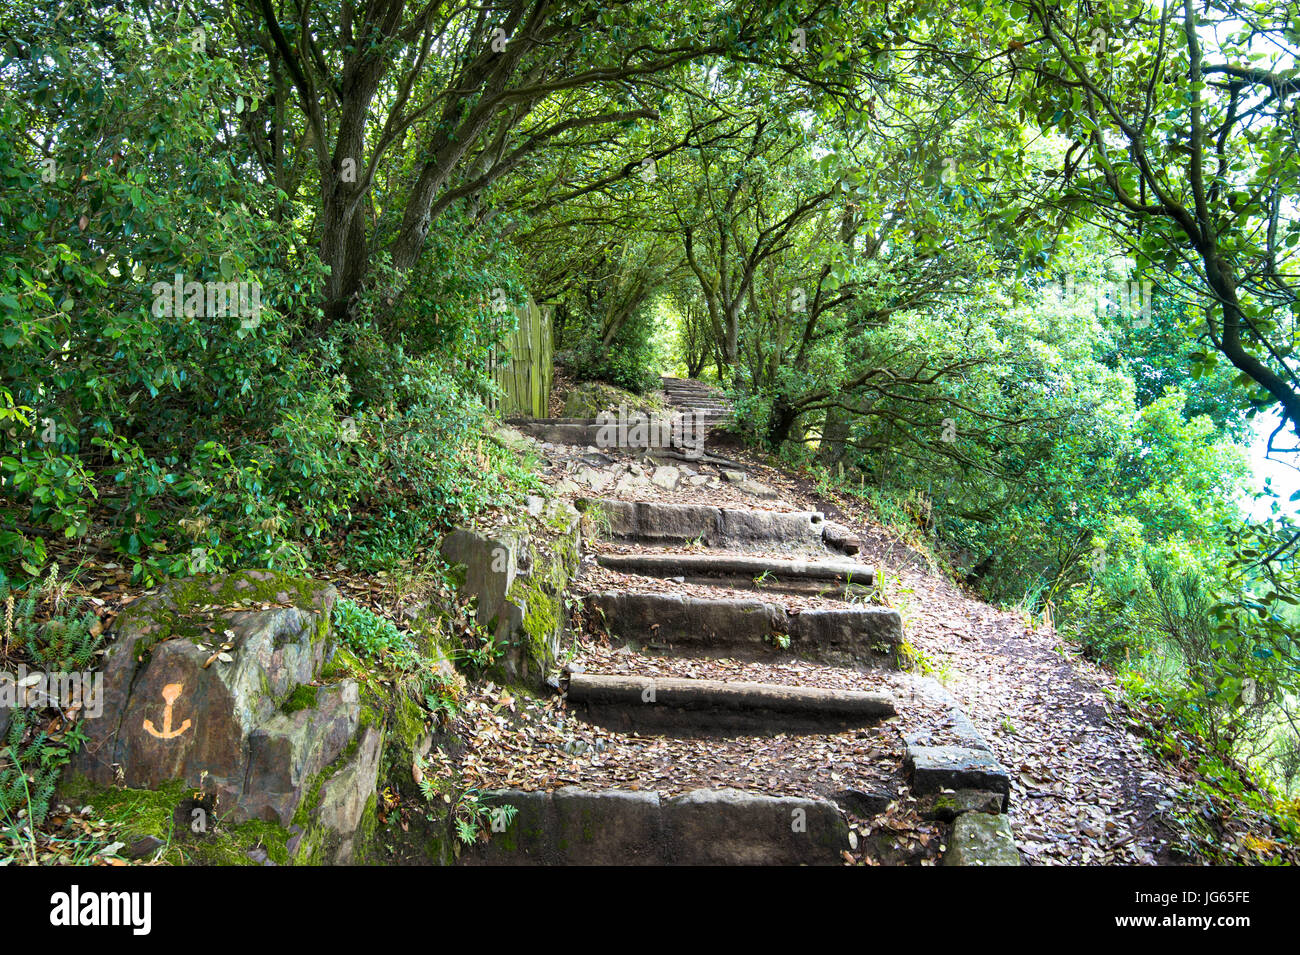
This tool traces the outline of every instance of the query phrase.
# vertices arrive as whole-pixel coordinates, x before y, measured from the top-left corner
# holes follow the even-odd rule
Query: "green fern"
[[[72,672],[89,670],[103,638],[95,633],[97,618],[77,600],[65,602],[66,586],[59,588],[57,570],[52,568],[44,588],[56,611],[51,619],[41,622],[36,619],[39,602],[35,586],[17,594],[5,576],[0,572],[0,651],[7,660],[19,659],[46,672]],[[43,714],[37,709],[17,707],[11,711],[9,729],[0,744],[0,819],[8,826],[16,825],[20,813],[25,813],[27,825],[40,826],[46,819],[60,773],[85,738],[77,724],[67,729],[56,743],[41,727]]]

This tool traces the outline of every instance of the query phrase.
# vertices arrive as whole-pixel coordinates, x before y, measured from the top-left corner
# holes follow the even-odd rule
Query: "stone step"
[[[483,802],[490,807],[512,806],[517,811],[508,824],[490,810],[491,840],[474,844],[461,855],[460,864],[476,865],[842,865],[842,853],[850,848],[847,823],[841,810],[827,799],[759,795],[734,789],[696,790],[671,798],[652,792],[564,787],[553,792],[500,790],[483,794]]]
[[[666,379],[662,381],[662,390],[666,392],[690,392],[714,395],[721,394],[720,390],[711,385],[702,382]]]
[[[806,733],[826,733],[866,725],[896,715],[892,698],[886,693],[743,682],[585,673],[570,674],[567,689],[567,703],[588,721],[616,731],[686,735]]]
[[[711,599],[664,594],[614,591],[588,594],[584,602],[593,622],[602,625],[617,639],[667,653],[745,658],[761,658],[784,653],[839,665],[895,667],[903,635],[901,617],[897,610],[878,607],[854,607],[806,610],[794,614],[775,604],[744,598]]]
[[[601,566],[622,572],[654,577],[679,579],[687,583],[741,587],[777,592],[846,596],[865,594],[874,585],[874,567],[854,562],[829,560],[821,561],[787,560],[737,554],[688,554],[639,552],[631,554],[601,554],[596,558]]]
[[[1005,815],[994,815],[978,812],[970,812],[959,816],[954,823],[948,842],[948,848],[940,861],[942,866],[997,866],[1008,867],[1021,865],[1021,859],[1015,843],[1014,834],[1010,821]]]
[[[617,418],[605,419],[590,417],[567,417],[545,418],[511,417],[502,420],[506,424],[515,428],[545,428],[556,425],[575,425],[593,428],[610,423],[617,425]],[[677,415],[684,415],[687,411],[696,410],[707,420],[720,420],[731,416],[730,409],[701,408],[703,409],[673,409],[662,413],[661,417],[654,418],[655,421],[668,420]],[[632,418],[626,419],[631,422]]]
[[[1008,806],[1011,788],[1009,773],[990,750],[977,746],[962,746],[946,745],[930,746],[908,745],[905,764],[912,781],[912,790],[915,795],[924,796],[948,790],[969,789],[995,793],[1001,795],[1003,812]]]
[[[511,425],[522,432],[540,441],[560,445],[583,447],[593,446],[603,449],[630,448],[644,449],[655,448],[669,448],[689,450],[697,448],[700,442],[692,438],[686,439],[678,432],[647,429],[643,432],[629,430],[620,435],[608,426],[584,421],[565,421],[553,422],[543,418],[530,423],[518,423]]]
[[[732,408],[731,402],[719,397],[710,395],[678,394],[669,393],[665,395],[665,401],[669,406],[680,407],[714,408],[728,410]]]
[[[784,512],[726,508],[697,504],[665,504],[654,502],[631,502],[609,499],[589,499],[578,503],[579,509],[585,509],[596,517],[597,532],[608,539],[654,544],[681,544],[699,541],[711,547],[766,543],[791,544],[819,550],[823,549],[824,516],[819,512]]]

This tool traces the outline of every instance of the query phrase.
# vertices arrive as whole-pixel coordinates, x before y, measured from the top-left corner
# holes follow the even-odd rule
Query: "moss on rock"
[[[604,411],[617,411],[620,406],[625,406],[629,412],[649,413],[664,410],[664,403],[656,394],[639,395],[607,383],[594,381],[585,381],[575,384],[566,396],[561,417],[593,418]]]
[[[313,633],[313,643],[329,637],[329,607],[333,601],[333,588],[318,581],[269,570],[245,570],[224,574],[198,575],[169,582],[156,593],[145,597],[125,609],[116,620],[114,629],[121,633],[138,633],[131,653],[146,656],[154,645],[180,636],[197,642],[208,635],[202,626],[212,614],[255,608],[268,603],[287,604],[320,616]]]
[[[289,694],[281,705],[280,710],[287,715],[305,709],[314,708],[317,704],[318,687],[305,684],[299,684]]]

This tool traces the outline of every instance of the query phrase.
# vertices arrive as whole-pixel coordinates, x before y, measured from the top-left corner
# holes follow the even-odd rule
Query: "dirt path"
[[[916,608],[908,636],[920,651],[947,665],[946,684],[1013,774],[1013,798],[1010,811],[1019,847],[1030,862],[1078,864],[1151,864],[1166,857],[1170,834],[1158,818],[1181,784],[1128,729],[1112,677],[1067,651],[1052,631],[1026,631],[1024,619],[962,594],[946,581],[916,569],[900,574]]]
[[[983,733],[1012,774],[1013,797],[1009,811],[1019,847],[1029,864],[1169,864],[1174,835],[1162,817],[1185,784],[1171,767],[1161,763],[1129,727],[1130,719],[1113,676],[1075,653],[1051,628],[1027,629],[1025,617],[989,605],[928,568],[925,559],[878,525],[843,513],[801,482],[784,476],[788,489],[806,503],[855,528],[863,545],[861,559],[897,576],[910,642],[939,668],[937,675]]]

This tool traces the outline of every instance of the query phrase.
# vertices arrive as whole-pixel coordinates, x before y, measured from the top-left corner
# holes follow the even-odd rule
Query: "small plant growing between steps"
[[[913,588],[903,587],[901,575],[893,574],[883,567],[878,567],[874,586],[862,598],[862,603],[870,603],[898,610],[902,621],[905,632],[909,631],[921,616],[911,597],[915,592]]]
[[[612,529],[612,519],[606,508],[596,501],[587,501],[581,508],[581,529],[583,538],[595,538],[608,537]]]
[[[488,840],[492,834],[506,831],[518,812],[517,807],[507,804],[494,806],[484,803],[478,790],[472,789],[458,790],[457,781],[449,770],[450,762],[445,759],[435,760],[432,753],[420,759],[417,784],[422,796],[436,811],[445,810],[457,840],[464,845]]]
[[[951,677],[950,668],[946,662],[937,661],[905,639],[898,646],[897,650],[899,667],[904,670],[918,672],[925,676],[935,676],[941,684],[947,684]]]
[[[454,818],[457,837],[465,844],[470,844],[480,839],[490,838],[490,833],[498,833],[506,831],[517,814],[517,807],[512,805],[488,806],[481,801],[478,792],[467,792],[462,797],[457,806]]]
[[[791,643],[790,635],[785,633],[775,632],[770,635],[771,642],[781,650],[789,650]]]

